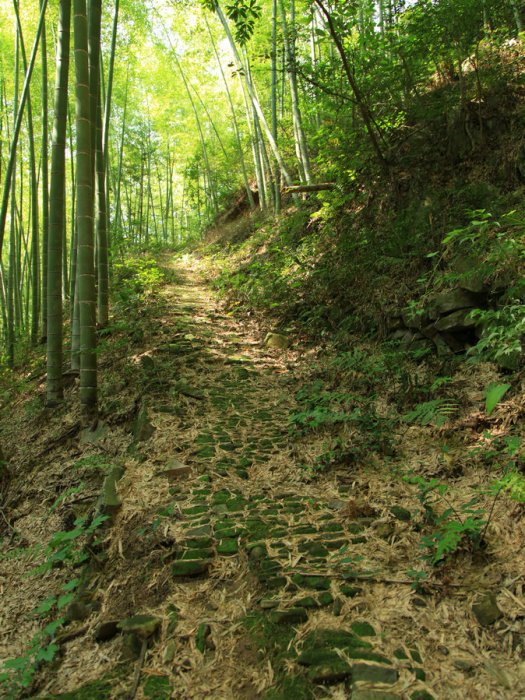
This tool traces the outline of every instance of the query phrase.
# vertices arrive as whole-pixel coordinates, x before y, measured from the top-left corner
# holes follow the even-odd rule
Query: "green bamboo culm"
[[[77,277],[80,329],[80,398],[83,415],[87,419],[93,418],[97,412],[97,368],[96,345],[96,308],[94,254],[94,210],[91,132],[91,116],[88,47],[88,27],[86,7],[86,0],[74,0],[74,47],[76,86],[77,178],[77,234],[78,238]]]
[[[68,81],[70,42],[71,0],[60,0],[57,51],[55,97],[55,109],[51,159],[50,213],[48,249],[47,302],[47,403],[53,406],[63,398],[62,372],[63,354],[62,262],[63,254],[63,234],[65,223],[65,187],[66,167],[65,156],[68,104]]]

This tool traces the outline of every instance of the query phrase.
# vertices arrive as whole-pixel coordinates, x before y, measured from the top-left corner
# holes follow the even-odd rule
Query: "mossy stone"
[[[288,534],[288,530],[286,528],[282,527],[275,527],[271,529],[270,530],[268,534],[272,537],[275,538],[284,537]]]
[[[316,608],[320,607],[317,601],[313,596],[307,596],[295,601],[295,605],[308,609]]]
[[[363,536],[358,536],[356,537],[352,537],[351,539],[351,543],[354,544],[363,544],[367,542],[367,537]]]
[[[217,553],[224,555],[233,555],[238,553],[239,547],[238,543],[236,539],[225,539],[220,541],[217,545]]]
[[[207,446],[199,449],[194,453],[196,457],[203,459],[210,459],[214,457],[215,457],[215,448],[211,446]]]
[[[223,528],[215,529],[215,534],[217,538],[235,538],[239,537],[243,535],[245,531],[243,528],[233,526],[229,526]]]
[[[351,624],[351,629],[356,634],[361,637],[372,636],[376,636],[376,633],[373,627],[368,622],[364,621],[358,621]]]
[[[251,547],[247,547],[249,552],[249,558],[253,561],[259,561],[265,558],[268,553],[266,548],[264,544],[253,543],[256,545]]]
[[[301,574],[295,574],[290,578],[292,578],[292,582],[301,587],[313,590],[328,590],[330,587],[330,579],[320,576],[304,576]]]
[[[121,653],[123,660],[134,660],[138,659],[141,653],[143,641],[137,634],[131,633],[123,634],[122,640]]]
[[[411,658],[416,662],[422,664],[423,660],[419,651],[417,648],[410,648],[409,651]]]
[[[493,593],[489,592],[481,599],[479,603],[473,605],[472,610],[479,624],[484,627],[489,627],[504,615],[498,606],[495,595]]]
[[[356,649],[371,649],[372,645],[354,634],[356,633],[338,629],[319,628],[310,633],[305,640],[303,646],[303,650],[322,649],[334,649],[338,648],[347,650]]]
[[[199,515],[205,513],[209,510],[207,505],[194,505],[196,506],[191,506],[187,508],[182,509],[182,513],[185,515]]]
[[[208,520],[199,524],[191,523],[187,523],[188,527],[186,529],[186,536],[193,537],[210,537],[212,534],[212,528]]]
[[[324,539],[324,545],[328,550],[333,551],[340,549],[348,544],[347,540],[342,539],[338,539],[330,540]]]
[[[282,576],[276,576],[272,577],[265,578],[264,582],[267,589],[274,590],[287,587],[288,583],[287,579]]]
[[[172,575],[176,577],[194,577],[204,575],[208,573],[210,561],[208,560],[177,560],[172,566]]]
[[[344,584],[340,586],[340,592],[347,597],[353,598],[362,593],[362,588],[357,587]]]
[[[162,622],[160,618],[151,615],[139,614],[118,622],[118,627],[125,633],[131,633],[135,634],[142,639],[146,639],[153,635],[159,628]]]
[[[400,660],[408,660],[409,658],[408,654],[406,653],[404,649],[400,648],[397,648],[393,653],[394,657]]]
[[[238,512],[244,509],[246,505],[246,501],[243,499],[237,499],[229,501],[224,505],[226,505],[228,512]]]
[[[399,674],[394,668],[363,663],[355,663],[352,668],[352,678],[354,682],[362,681],[366,682],[388,684],[393,684],[397,682]]]
[[[218,491],[213,494],[212,499],[213,504],[225,503],[229,500],[231,499],[232,495],[230,491],[226,491],[222,490],[224,491]]]
[[[315,534],[317,531],[315,527],[310,525],[298,525],[300,526],[293,527],[290,531],[294,534]]]
[[[323,663],[313,666],[309,669],[308,676],[313,683],[332,684],[338,683],[344,680],[350,676],[352,671],[351,667],[346,662],[339,658],[329,662]]]
[[[343,527],[340,523],[334,522],[330,522],[332,523],[327,523],[322,526],[321,530],[322,532],[331,533],[336,533],[343,532],[344,528]]]
[[[404,522],[408,522],[411,520],[412,516],[411,512],[405,508],[395,505],[389,508],[390,513],[397,519]]]
[[[425,670],[419,667],[412,667],[410,669],[414,675],[416,679],[422,681],[423,683],[426,679],[426,675]]]
[[[144,697],[150,700],[168,700],[171,696],[171,690],[169,678],[165,676],[152,675],[147,677],[142,687]]]
[[[213,556],[213,549],[209,548],[193,548],[185,551],[181,553],[177,556],[177,560],[197,560],[208,559]]]
[[[221,504],[213,505],[211,509],[214,514],[218,515],[222,515],[228,512],[228,509],[227,504],[223,503],[219,503]]]
[[[331,605],[334,601],[334,599],[331,593],[327,591],[323,591],[318,597],[318,602],[321,607],[324,606]]]
[[[212,546],[213,542],[212,537],[208,536],[195,536],[193,537],[189,537],[184,541],[184,545],[188,548],[196,548],[194,549],[203,548],[208,548]],[[191,534],[189,530],[187,534]]]
[[[277,610],[271,613],[272,622],[276,624],[300,624],[306,622],[308,619],[308,614],[306,609],[302,607],[294,607],[286,610]]]

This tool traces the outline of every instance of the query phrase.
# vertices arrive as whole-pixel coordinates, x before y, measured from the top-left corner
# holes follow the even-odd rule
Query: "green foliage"
[[[417,497],[424,509],[424,522],[434,528],[431,532],[422,536],[420,546],[428,551],[421,556],[426,562],[434,566],[442,563],[448,557],[457,552],[467,543],[474,550],[480,548],[487,523],[485,510],[478,506],[479,501],[477,495],[456,509],[448,503],[447,494],[449,487],[435,479],[428,480],[423,477],[415,475],[410,475],[404,478],[409,483],[418,486]],[[436,506],[440,506],[444,501],[448,506],[440,512],[436,511]]]
[[[508,369],[518,369],[521,362],[523,350],[523,339],[525,335],[525,305],[519,301],[507,304],[496,310],[482,310],[478,309],[471,312],[470,317],[478,320],[483,329],[481,338],[475,346],[469,350],[469,355],[474,359],[491,360]]]
[[[55,532],[41,553],[45,558],[43,562],[31,571],[31,576],[40,575],[59,565],[69,564],[71,566],[77,566],[87,560],[88,554],[84,546],[87,538],[93,535],[96,531],[108,518],[103,515],[98,515],[90,521],[85,517],[75,519],[73,529]]]
[[[500,492],[506,493],[511,500],[521,504],[525,504],[525,476],[518,469],[514,468],[502,476],[501,479],[495,481],[493,485],[493,490],[497,496]]]
[[[73,578],[62,585],[61,590],[58,594],[52,594],[40,601],[33,611],[35,617],[44,621],[45,625],[32,638],[23,654],[18,657],[5,661],[0,676],[0,695],[10,700],[14,700],[31,687],[35,675],[42,664],[52,662],[56,656],[59,648],[55,641],[56,634],[65,622],[65,617],[59,614],[75,599],[75,592],[81,583],[80,578]],[[35,547],[31,556],[43,555],[44,561],[29,572],[31,576],[43,575],[56,566],[68,566],[72,569],[85,562],[88,557],[85,547],[87,541],[108,518],[105,516],[97,516],[90,521],[86,518],[76,518],[73,530],[55,532],[43,549]],[[68,490],[53,504],[53,508],[57,507],[72,491]]]
[[[3,665],[4,671],[0,672],[0,690],[5,700],[15,700],[30,689],[37,670],[44,663],[50,663],[56,656],[59,650],[58,645],[53,640],[57,631],[63,624],[65,618],[60,618],[47,625],[33,637],[24,654],[18,657],[6,660]]]
[[[88,472],[92,471],[95,472],[99,471],[105,473],[110,469],[112,465],[104,455],[96,454],[77,459],[72,468]]]
[[[509,384],[491,384],[486,388],[485,393],[485,406],[487,414],[490,415],[506,393],[510,389],[511,385]]]
[[[404,422],[418,424],[423,426],[431,424],[441,428],[452,416],[457,413],[458,407],[457,402],[449,399],[439,398],[420,403],[401,417]]]
[[[141,256],[143,257],[129,258],[125,262],[115,263],[114,269],[116,293],[123,296],[127,294],[143,296],[152,293],[160,284],[164,280],[164,275],[162,271],[159,267],[156,259],[150,256]]]

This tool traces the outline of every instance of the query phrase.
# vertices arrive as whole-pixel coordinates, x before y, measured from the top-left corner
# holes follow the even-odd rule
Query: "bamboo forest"
[[[525,5],[523,0],[0,0],[0,698],[47,700],[522,700],[525,696]]]

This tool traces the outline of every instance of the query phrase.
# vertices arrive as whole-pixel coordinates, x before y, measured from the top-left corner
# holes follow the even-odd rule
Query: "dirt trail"
[[[514,670],[511,657],[500,656],[496,672],[480,674],[479,645],[490,648],[486,630],[474,629],[462,592],[453,591],[454,600],[416,596],[406,581],[406,560],[414,556],[415,540],[408,539],[410,513],[366,506],[384,474],[325,474],[318,482],[306,483],[298,463],[301,446],[288,435],[288,418],[307,358],[291,350],[265,349],[260,331],[227,315],[219,306],[190,257],[178,267],[183,281],[163,288],[167,304],[152,347],[132,360],[150,378],[142,398],[155,433],[129,447],[119,491],[123,505],[106,540],[108,559],[92,584],[99,604],[83,636],[70,641],[41,698],[73,691],[71,698],[126,697],[132,686],[136,666],[142,664],[137,697],[223,700],[337,698],[360,700],[426,700],[433,698],[520,698],[520,686],[504,687]],[[100,642],[101,622],[122,620],[137,614],[153,615],[162,621],[142,663],[137,661],[141,640],[118,634]]]

